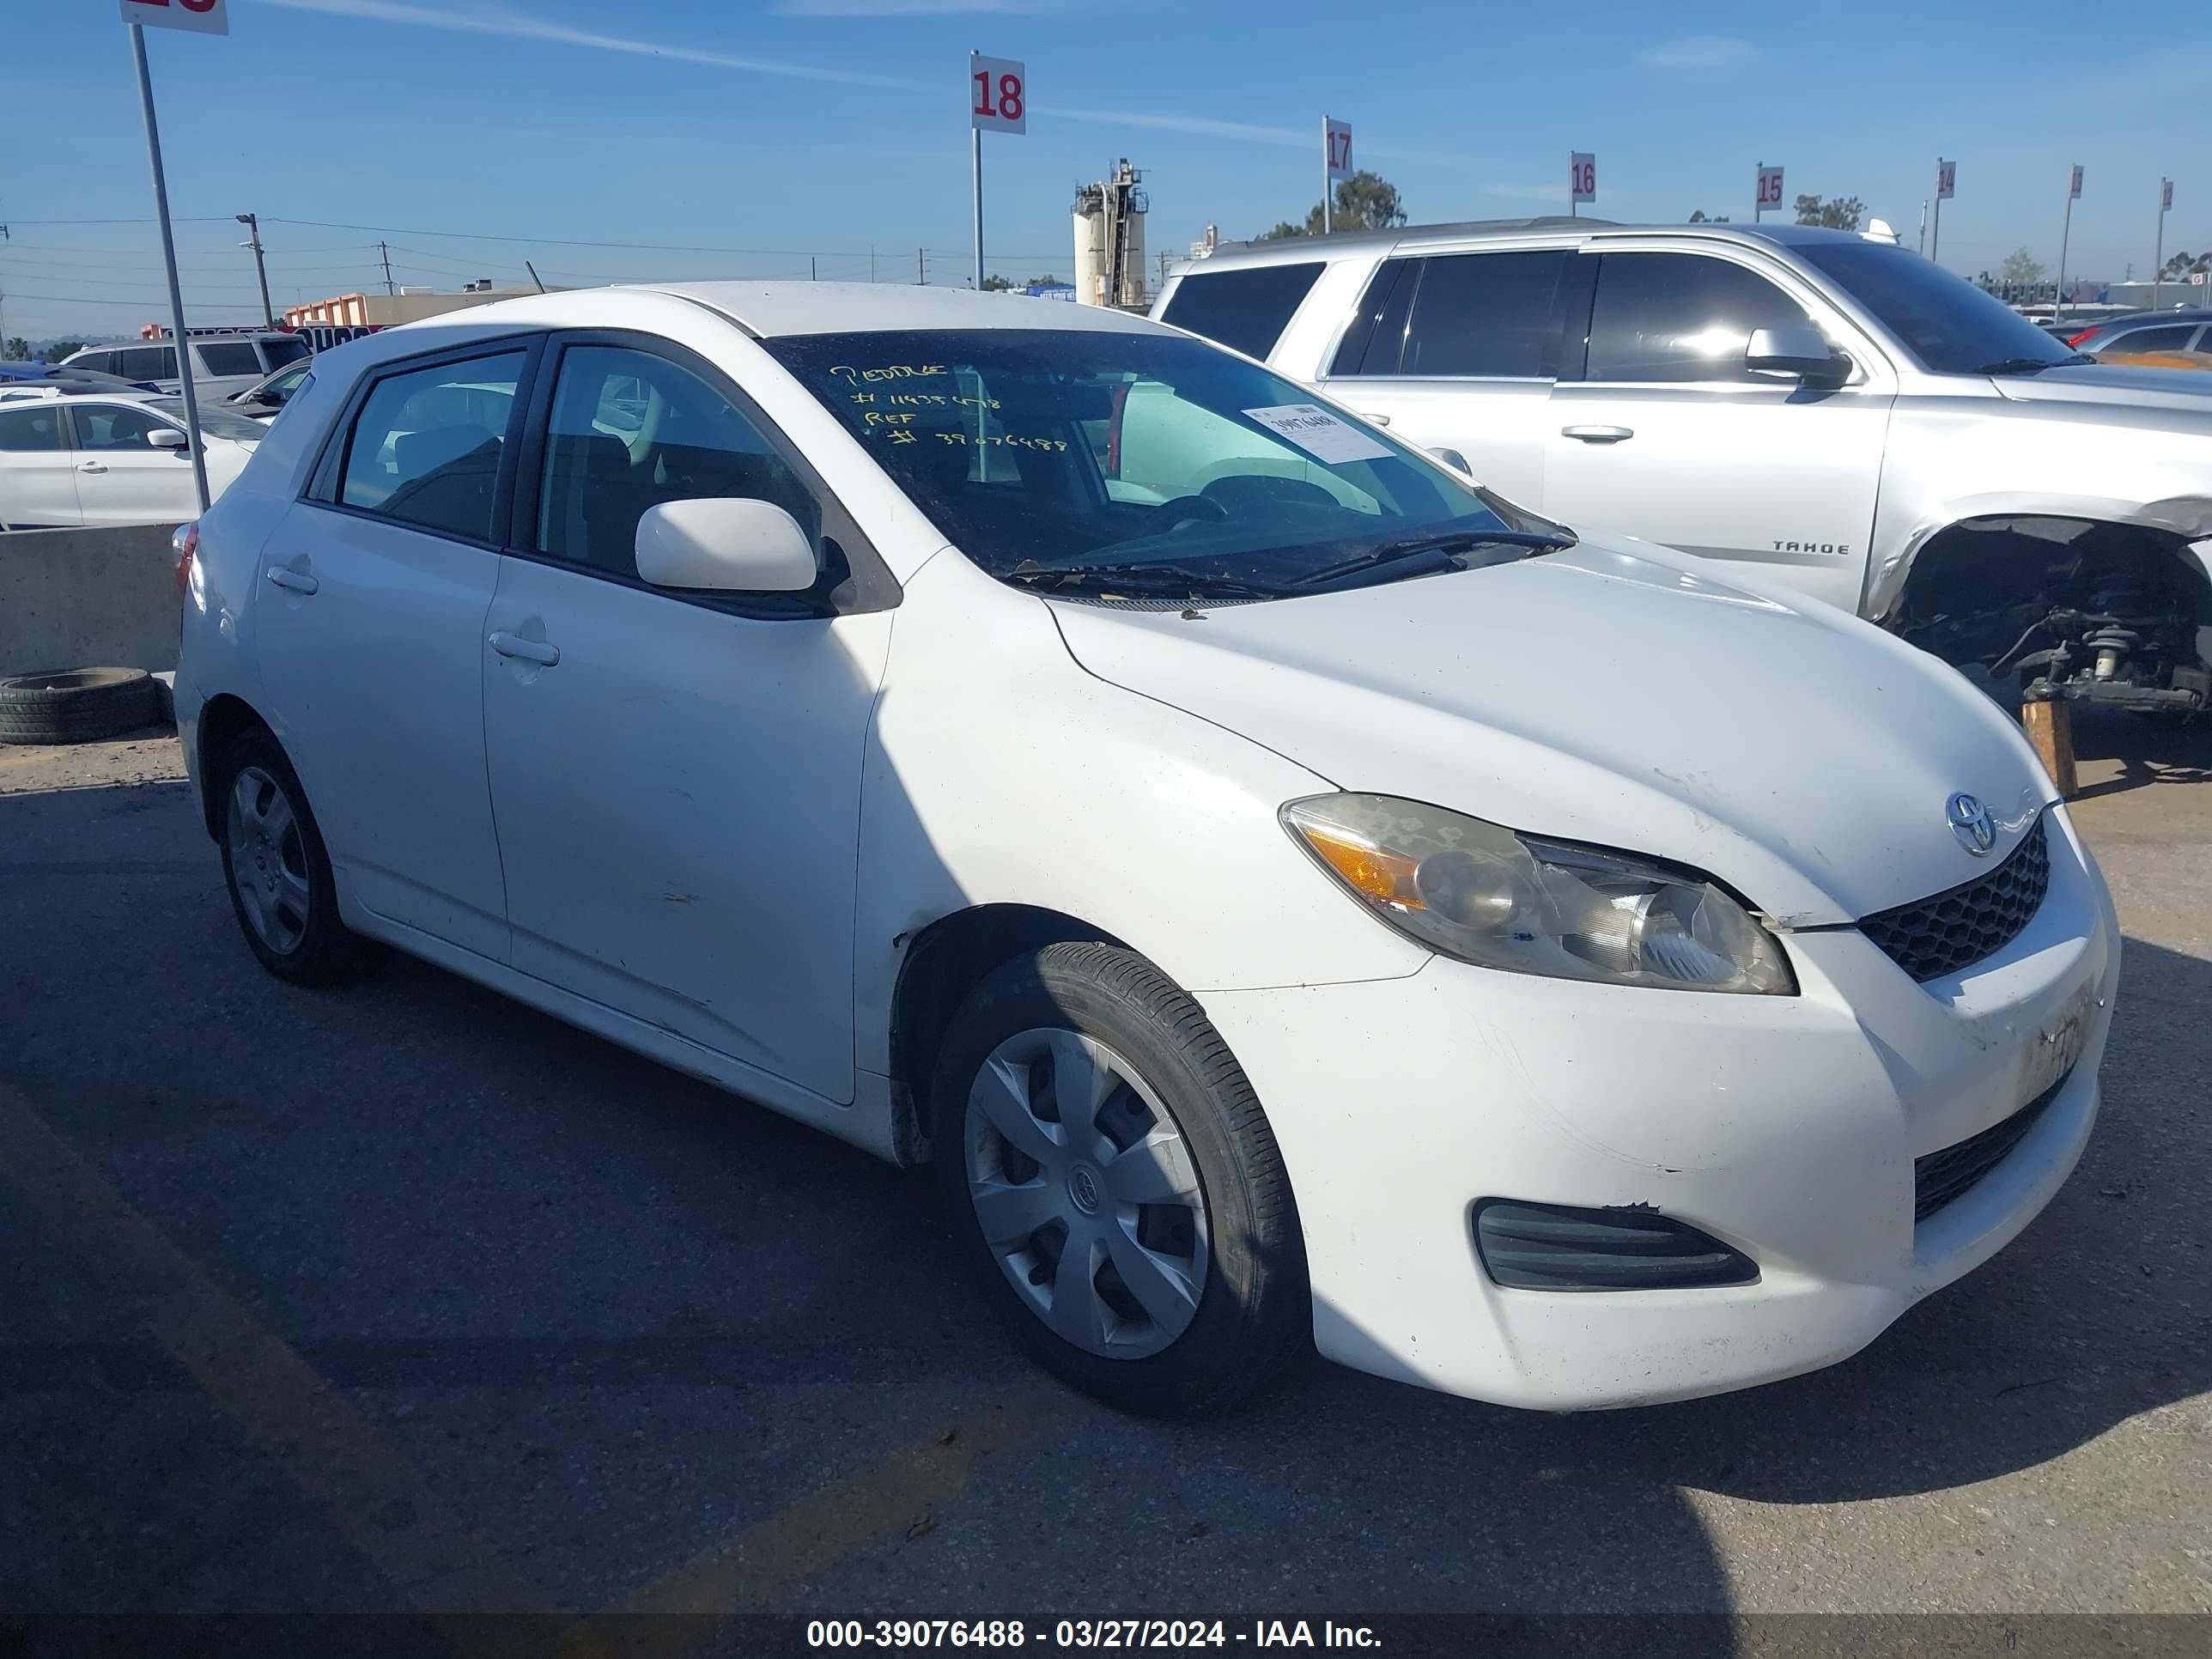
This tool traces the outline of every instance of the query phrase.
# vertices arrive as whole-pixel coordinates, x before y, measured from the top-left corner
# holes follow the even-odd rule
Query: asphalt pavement
[[[1241,1416],[1182,1426],[1116,1417],[1026,1368],[963,1279],[919,1178],[405,958],[339,993],[286,988],[260,974],[239,937],[168,739],[0,755],[0,1614],[44,1613],[771,1610],[813,1617],[1161,1615],[1238,1609],[1291,1620],[1380,1612],[2212,1613],[2212,732],[2081,718],[2082,825],[2118,894],[2128,951],[2097,1135],[2078,1174],[2020,1243],[1838,1368],[1717,1401],[1577,1418],[1523,1415],[1311,1364]]]

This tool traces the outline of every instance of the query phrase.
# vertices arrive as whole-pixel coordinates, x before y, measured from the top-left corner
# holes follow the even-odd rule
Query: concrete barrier
[[[169,540],[174,524],[60,529],[0,534],[0,675],[86,666],[125,666],[160,672],[175,669],[179,632],[179,608]]]

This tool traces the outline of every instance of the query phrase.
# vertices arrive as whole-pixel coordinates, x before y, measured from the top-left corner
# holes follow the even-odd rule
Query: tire
[[[329,856],[296,775],[275,738],[262,729],[244,732],[224,750],[213,770],[219,844],[232,908],[248,945],[265,971],[291,984],[315,986],[339,983],[368,965],[368,943],[346,929],[340,918]]]
[[[150,675],[140,670],[118,668],[87,668],[40,672],[0,678],[0,744],[58,744],[100,740],[153,726],[161,720],[160,689]]]
[[[1311,1310],[1304,1248],[1291,1188],[1271,1129],[1246,1077],[1194,1000],[1128,950],[1089,943],[1048,945],[994,969],[965,1000],[945,1032],[933,1087],[935,1167],[950,1224],[995,1310],[1018,1342],[1063,1381],[1118,1408],[1155,1417],[1188,1416],[1221,1410],[1249,1396],[1310,1345]],[[1086,1133],[1069,1129],[1059,1084],[1076,1078],[1074,1098],[1090,1109]],[[1087,1277],[1070,1268],[1069,1248],[1080,1246]]]

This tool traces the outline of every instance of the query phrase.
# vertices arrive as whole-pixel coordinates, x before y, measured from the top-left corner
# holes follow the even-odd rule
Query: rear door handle
[[[79,465],[78,471],[82,473],[90,474],[103,474],[110,469],[104,464],[94,462],[86,462]]]
[[[560,653],[556,647],[546,641],[529,640],[507,631],[497,631],[489,635],[489,642],[495,652],[505,657],[521,659],[544,666],[556,665],[560,660]]]
[[[317,578],[308,573],[277,565],[270,568],[266,574],[268,580],[272,584],[286,590],[303,594],[312,594],[317,592],[319,585]]]
[[[1561,428],[1562,435],[1583,442],[1606,444],[1616,443],[1632,438],[1635,433],[1632,428],[1614,425],[1569,425]]]

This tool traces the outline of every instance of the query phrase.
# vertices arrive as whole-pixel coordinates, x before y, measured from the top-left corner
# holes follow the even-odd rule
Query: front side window
[[[56,451],[62,447],[58,406],[48,405],[0,410],[0,452],[17,453]]]
[[[526,354],[518,350],[387,375],[374,383],[355,420],[343,459],[338,497],[343,504],[443,534],[485,542],[492,537],[498,468]]]
[[[552,404],[538,498],[537,549],[550,556],[634,580],[637,522],[653,507],[686,499],[740,497],[768,501],[788,511],[818,546],[821,513],[810,491],[745,415],[709,382],[670,359],[624,347],[572,346],[562,352]]]
[[[260,376],[266,373],[251,341],[204,342],[194,348],[199,368],[208,374],[215,377]]]
[[[1460,542],[1519,527],[1520,517],[1397,440],[1313,402],[1311,392],[1272,372],[1190,338],[1136,331],[1011,329],[886,332],[775,337],[763,343],[864,446],[885,472],[967,556],[993,575],[1025,586],[1057,570],[1114,571],[1180,581],[1197,574],[1271,592],[1398,548]]]
[[[75,448],[85,451],[148,451],[147,434],[156,429],[176,429],[173,423],[158,418],[143,406],[123,404],[78,404],[72,405],[70,412],[75,434]]]
[[[1402,375],[1544,378],[1556,373],[1557,325],[1554,315],[1555,290],[1570,253],[1556,249],[1430,257],[1414,301],[1400,370]]]
[[[1747,380],[1768,383],[1747,371],[1744,360],[1750,334],[1757,329],[1807,325],[1809,319],[1803,307],[1765,277],[1730,262],[1695,253],[1607,253],[1600,268],[1590,330],[1586,378],[1590,381],[1658,382]]]
[[[1818,241],[1798,246],[1793,252],[1850,294],[1930,371],[1940,373],[2021,374],[2086,358],[1986,292],[1903,247],[1863,241]]]
[[[1162,314],[1162,320],[1258,359],[1267,356],[1325,267],[1317,262],[1201,270],[1183,277]]]

